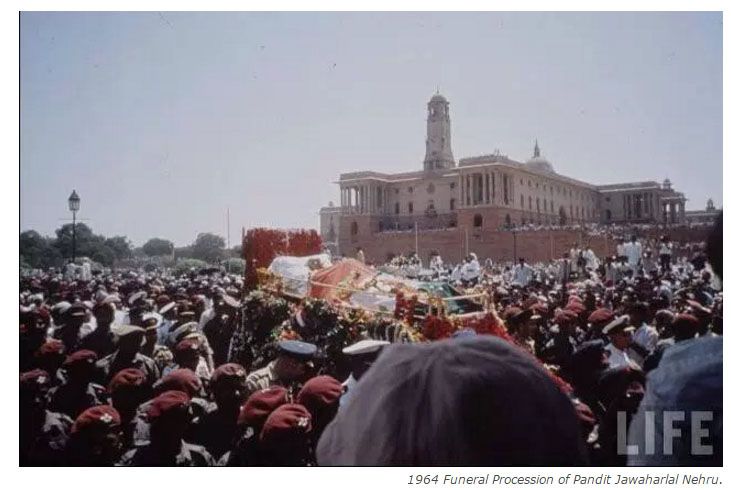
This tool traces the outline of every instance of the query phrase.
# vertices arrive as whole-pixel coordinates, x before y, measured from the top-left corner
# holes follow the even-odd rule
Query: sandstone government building
[[[463,158],[456,162],[451,147],[451,125],[449,103],[445,97],[437,93],[428,102],[426,152],[421,171],[390,174],[371,171],[361,171],[341,174],[337,183],[340,188],[340,206],[330,205],[320,210],[320,228],[325,243],[337,254],[352,256],[357,248],[362,248],[369,260],[384,261],[394,254],[416,251],[424,261],[432,252],[438,252],[447,260],[454,261],[473,251],[482,257],[491,256],[500,259],[512,259],[518,245],[511,230],[524,229],[524,225],[578,225],[587,223],[681,225],[698,218],[711,217],[716,213],[710,200],[707,212],[685,212],[685,195],[673,189],[669,179],[661,183],[653,181],[634,182],[606,185],[595,185],[559,174],[543,155],[536,140],[531,158],[523,163],[500,153]],[[545,234],[520,241],[521,253],[534,260],[556,257],[576,237],[558,236]]]

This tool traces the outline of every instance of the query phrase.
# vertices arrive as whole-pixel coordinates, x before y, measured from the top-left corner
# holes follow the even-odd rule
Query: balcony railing
[[[408,231],[413,231],[418,223],[418,230],[422,231],[448,229],[457,227],[457,214],[453,212],[448,213],[435,213],[420,215],[394,216],[384,216],[379,219],[378,232]]]

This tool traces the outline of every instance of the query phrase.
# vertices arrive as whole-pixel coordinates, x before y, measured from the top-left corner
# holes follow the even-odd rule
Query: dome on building
[[[437,93],[430,99],[430,103],[437,102],[447,103],[448,102],[446,98],[440,94],[438,93]]]
[[[534,149],[534,154],[532,158],[526,161],[526,165],[533,170],[546,173],[555,173],[551,163],[544,157],[540,153],[540,149],[537,140]]]

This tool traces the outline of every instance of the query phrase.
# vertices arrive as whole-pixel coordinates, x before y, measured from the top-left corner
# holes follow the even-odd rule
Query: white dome
[[[551,163],[543,157],[540,156],[529,159],[525,165],[534,170],[546,173],[555,173]]]

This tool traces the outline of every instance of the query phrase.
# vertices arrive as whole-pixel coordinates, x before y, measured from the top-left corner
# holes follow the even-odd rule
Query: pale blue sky
[[[95,231],[108,235],[126,234],[137,246],[158,235],[184,246],[205,230],[225,235],[226,208],[230,205],[231,243],[239,243],[241,226],[317,227],[319,207],[340,196],[334,182],[340,172],[370,169],[387,172],[421,169],[424,152],[426,103],[438,86],[451,103],[453,149],[456,159],[499,150],[520,161],[530,156],[535,137],[558,172],[596,184],[668,178],[689,198],[688,209],[702,208],[709,197],[722,204],[722,14],[652,13],[425,13],[251,13],[99,13],[21,14],[21,228],[51,234],[68,215],[66,199],[74,187],[82,198],[81,213]]]

